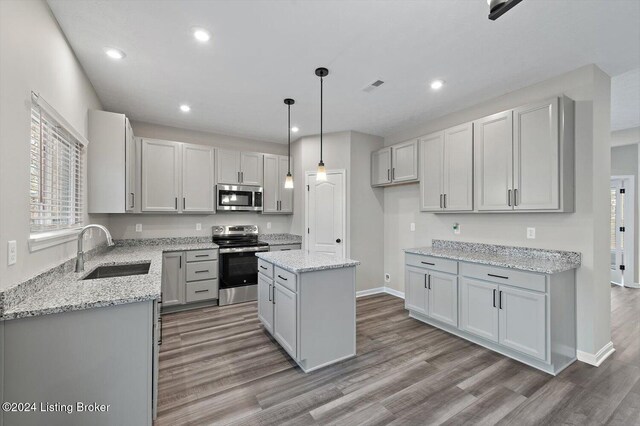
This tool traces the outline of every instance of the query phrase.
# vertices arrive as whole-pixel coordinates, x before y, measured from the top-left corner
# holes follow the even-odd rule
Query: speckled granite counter
[[[258,238],[260,242],[268,243],[271,246],[285,245],[300,244],[302,243],[302,237],[298,235],[291,234],[285,233],[279,234],[260,234]]]
[[[85,261],[85,272],[77,273],[73,272],[74,259],[35,277],[5,292],[3,311],[1,319],[6,320],[129,303],[157,299],[161,295],[162,253],[169,252],[219,248],[210,239],[200,238],[165,238],[163,239],[129,240],[116,240],[116,246],[99,250]],[[80,280],[98,266],[120,264],[135,264],[148,262],[150,266],[148,274],[88,280]]]
[[[433,240],[431,247],[424,247],[405,249],[406,253],[425,255],[473,263],[477,263],[547,274],[553,274],[577,268],[581,265],[581,254],[576,252],[518,247],[440,240]]]
[[[264,252],[256,252],[256,256],[272,264],[294,273],[298,273],[307,272],[330,269],[334,269],[357,266],[361,263],[356,260],[338,257],[326,254],[314,253],[303,250],[292,250],[290,251]]]

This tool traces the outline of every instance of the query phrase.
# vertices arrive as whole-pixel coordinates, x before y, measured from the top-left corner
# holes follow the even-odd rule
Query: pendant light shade
[[[293,179],[290,169],[291,147],[291,139],[290,141],[291,134],[290,115],[290,111],[291,105],[295,103],[294,99],[288,98],[283,101],[287,105],[288,109],[288,171],[285,180],[284,188],[289,189],[294,188]]]
[[[315,74],[320,78],[320,139],[320,160],[318,164],[316,179],[318,181],[326,181],[327,179],[325,165],[322,158],[323,138],[323,78],[327,76],[329,72],[327,68],[320,67],[315,70]]]

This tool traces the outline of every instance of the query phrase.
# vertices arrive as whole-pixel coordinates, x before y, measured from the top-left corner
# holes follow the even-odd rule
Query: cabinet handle
[[[196,258],[204,257],[208,257],[210,255],[206,254],[202,254],[200,255],[195,255]]]
[[[447,194],[445,194],[447,193],[443,194],[443,208],[447,209]]]
[[[279,278],[284,280],[287,281],[287,278],[280,276],[282,275],[277,275],[278,277]]]
[[[390,169],[387,169],[387,176],[388,174],[387,180],[389,181],[391,180],[390,175]]]
[[[392,168],[392,174],[391,172],[392,178],[392,180],[395,179],[395,168]]]
[[[186,209],[186,197],[183,197],[183,210]]]
[[[428,289],[431,290],[431,275],[428,275]]]
[[[440,194],[439,205],[440,208],[442,208],[442,195],[444,194]]]
[[[183,268],[182,267],[182,256],[179,256],[179,269]]]
[[[434,263],[421,261],[422,265],[423,264],[434,266],[436,264]]]
[[[208,268],[207,270],[201,270],[195,271],[196,274],[209,272]]]
[[[273,285],[272,288],[272,302],[275,306],[275,285]]]
[[[502,305],[502,293],[504,292],[500,291],[499,294],[499,309],[503,310]]]
[[[518,206],[518,189],[516,189],[518,188],[514,189],[514,206]]]
[[[241,176],[241,183],[244,183],[244,175],[243,171],[240,172]]]
[[[130,193],[131,197],[131,204],[130,208],[134,208],[135,206],[135,195],[132,191],[132,193]]]
[[[238,170],[237,175],[237,179],[238,183],[241,183],[240,177],[240,173]]]
[[[160,334],[159,338],[158,345],[162,345],[163,341],[163,332],[162,321],[162,317],[159,317],[158,320],[160,330]]]
[[[268,300],[271,301],[272,301],[271,294],[272,288],[271,290],[272,286],[273,285],[269,284],[268,296]]]
[[[425,274],[424,277],[424,287],[425,289],[429,288],[427,286],[428,274]]]
[[[508,194],[507,200],[508,202],[508,206],[511,206],[511,189],[508,189],[507,195]]]
[[[509,277],[508,276],[504,276],[492,274],[486,274],[491,277],[505,279],[509,279]]]
[[[195,292],[196,294],[201,293],[205,293],[210,291],[207,289],[204,290],[196,290]]]
[[[496,308],[496,294],[497,290],[495,289],[493,289],[493,307]]]
[[[178,199],[179,198],[175,197],[175,210],[179,209],[178,208]]]
[[[269,269],[268,268],[262,265],[260,265],[260,268],[265,270]]]

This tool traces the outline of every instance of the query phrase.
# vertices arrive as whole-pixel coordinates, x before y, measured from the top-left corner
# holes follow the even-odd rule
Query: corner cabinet
[[[406,142],[400,143],[371,153],[371,186],[382,186],[405,183],[417,182],[419,177],[418,174],[418,140],[411,140]]]
[[[181,310],[187,308],[213,304],[217,304],[219,286],[218,281],[218,249],[203,249],[180,252],[167,252],[163,254],[161,286],[162,294],[162,312]]]
[[[287,173],[289,169],[289,157],[283,156],[264,154],[264,173],[263,196],[263,214],[293,214],[293,189],[284,188]]]
[[[260,153],[246,152],[218,149],[217,154],[217,183],[221,184],[238,185],[248,185],[263,186],[263,160],[264,155]]]
[[[420,138],[420,158],[421,162],[420,173],[420,207],[422,211],[440,212],[451,211],[473,211],[473,123],[467,123],[447,130]]]

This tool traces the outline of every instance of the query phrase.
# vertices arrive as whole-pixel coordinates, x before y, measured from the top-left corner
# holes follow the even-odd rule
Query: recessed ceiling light
[[[193,35],[195,39],[203,43],[209,41],[211,37],[210,33],[206,30],[202,28],[194,28],[193,31]]]
[[[435,90],[442,88],[445,82],[442,80],[435,80],[431,82],[430,87]]]
[[[297,133],[299,130],[299,128],[294,126],[294,127],[291,128],[291,131],[295,133]]]
[[[118,49],[114,48],[105,48],[104,50],[106,55],[113,59],[118,60],[123,59],[126,55],[124,52]]]
[[[181,106],[180,104],[180,110],[185,113],[190,111],[191,110],[190,106],[186,104],[182,104]]]

